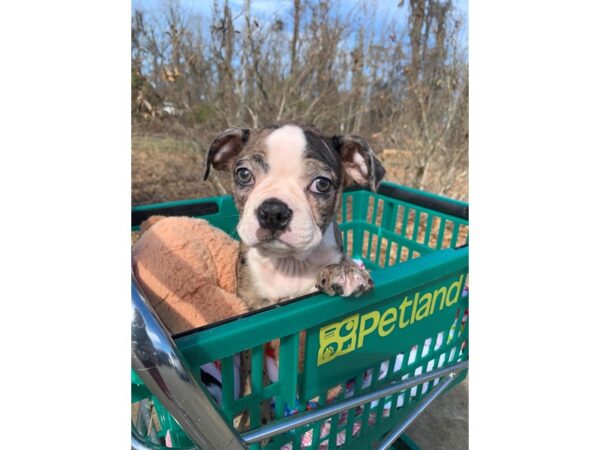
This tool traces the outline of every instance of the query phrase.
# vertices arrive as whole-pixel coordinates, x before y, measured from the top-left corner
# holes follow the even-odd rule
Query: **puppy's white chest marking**
[[[296,297],[316,291],[315,285],[317,276],[321,268],[306,261],[299,261],[291,257],[283,258],[264,257],[257,252],[255,248],[248,251],[248,265],[253,278],[255,287],[258,295],[268,301],[269,303],[284,299]]]
[[[262,253],[256,248],[250,248],[247,253],[248,268],[257,294],[270,303],[274,303],[280,300],[292,298],[318,291],[315,285],[320,271],[327,265],[340,263],[342,255],[335,239],[333,225],[330,224],[319,246],[303,260],[299,260],[293,257],[278,258],[272,255]]]

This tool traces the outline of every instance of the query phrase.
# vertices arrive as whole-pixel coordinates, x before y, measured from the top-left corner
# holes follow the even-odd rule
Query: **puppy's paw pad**
[[[344,297],[353,296],[357,297],[369,291],[373,288],[374,284],[368,272],[351,261],[344,260],[339,264],[330,265],[325,267],[319,275],[316,288],[329,295],[339,295]]]

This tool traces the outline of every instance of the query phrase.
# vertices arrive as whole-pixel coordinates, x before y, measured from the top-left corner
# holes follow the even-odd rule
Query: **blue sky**
[[[342,14],[350,12],[352,8],[367,4],[376,3],[374,22],[359,14],[353,15],[361,21],[367,31],[372,30],[376,32],[384,28],[391,18],[397,19],[397,23],[406,23],[406,16],[409,10],[407,0],[402,8],[398,8],[399,0],[333,0],[333,3],[339,5],[339,10]],[[197,15],[209,19],[212,15],[213,0],[131,0],[131,10],[140,9],[151,14],[172,2],[180,4],[184,11],[192,15]],[[287,22],[291,22],[294,2],[290,0],[250,0],[252,14],[260,23],[262,18],[265,22],[278,17]],[[463,28],[459,39],[466,52],[467,61],[469,57],[468,42],[469,37],[468,22],[468,0],[453,0],[453,4],[460,14],[464,15],[467,20],[467,26]],[[235,27],[243,27],[241,13],[245,0],[229,0],[229,5],[232,9]],[[218,0],[217,5],[223,5],[226,1]],[[203,27],[202,32],[207,33],[209,29]],[[286,33],[291,33],[291,29],[287,29]],[[348,41],[349,46],[354,44]],[[349,39],[355,39],[355,35]],[[368,7],[364,8],[369,11]]]
[[[293,9],[293,0],[251,0],[251,9],[253,14],[258,18],[272,19],[275,15],[284,18],[291,18],[291,13]],[[406,5],[400,10],[397,6],[400,0],[373,0],[377,6],[376,22],[382,23],[388,18],[397,15],[401,16],[407,13],[409,1],[405,1]],[[210,17],[213,0],[174,0],[179,2],[185,9],[192,13],[198,13],[205,17]],[[132,11],[137,8],[145,10],[150,12],[156,10],[161,6],[173,0],[132,0]],[[234,18],[242,9],[245,0],[229,0],[229,4],[233,11]],[[468,0],[454,0],[455,7],[468,18]],[[360,3],[360,1],[340,1],[343,10],[348,9]],[[468,26],[465,33],[462,37],[464,43],[467,44],[468,38]],[[225,2],[222,0],[218,0],[220,4]]]

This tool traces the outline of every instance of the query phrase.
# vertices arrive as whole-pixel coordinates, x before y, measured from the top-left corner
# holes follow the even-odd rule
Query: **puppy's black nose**
[[[264,201],[257,209],[257,215],[259,223],[262,227],[274,231],[282,229],[290,222],[292,215],[292,210],[283,202],[274,198],[272,198]]]

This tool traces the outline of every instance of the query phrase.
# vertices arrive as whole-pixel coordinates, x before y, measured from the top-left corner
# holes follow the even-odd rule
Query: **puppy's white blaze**
[[[286,125],[272,132],[265,141],[267,153],[267,158],[270,168],[270,177],[293,179],[297,180],[301,177],[302,173],[303,154],[307,145],[307,142],[303,130],[296,126],[290,125]]]
[[[256,211],[260,204],[267,199],[275,198],[286,203],[293,212],[292,219],[286,231],[279,236],[280,241],[290,246],[297,259],[305,259],[311,251],[318,246],[322,238],[321,231],[315,222],[308,201],[305,184],[310,181],[303,179],[303,172],[305,164],[304,155],[307,143],[303,130],[299,127],[292,125],[287,125],[273,131],[265,140],[266,161],[269,167],[268,173],[257,183],[247,200],[242,218],[238,227],[238,232],[242,240],[249,246],[254,246],[258,244],[256,233],[259,227]]]

